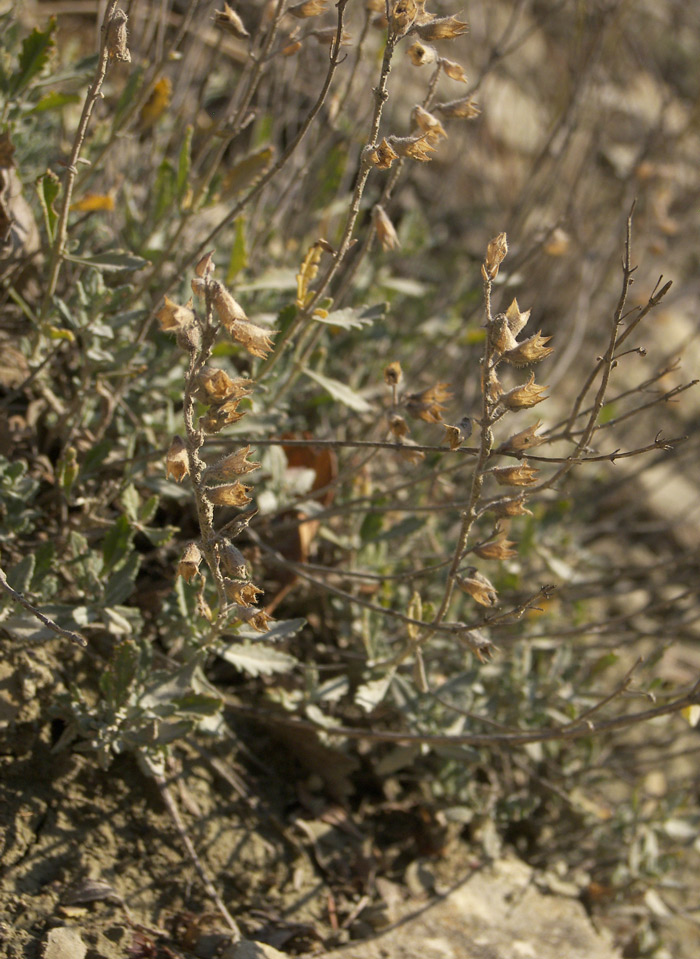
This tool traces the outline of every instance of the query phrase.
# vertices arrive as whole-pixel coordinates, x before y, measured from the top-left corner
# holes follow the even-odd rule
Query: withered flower
[[[444,403],[452,396],[447,383],[439,382],[433,386],[419,393],[409,394],[405,399],[406,408],[409,414],[426,422],[433,423],[442,423],[442,413],[445,408]]]
[[[392,33],[398,36],[403,36],[415,21],[418,10],[417,3],[413,0],[397,0],[390,9],[390,25]]]
[[[242,582],[233,580],[229,580],[225,582],[225,590],[227,598],[242,607],[248,608],[253,607],[257,600],[258,595],[264,592],[262,589],[256,586],[252,582],[246,581]],[[256,610],[258,616],[262,611]]]
[[[254,607],[249,607],[238,605],[236,611],[239,618],[257,631],[263,633],[268,631],[268,624],[273,619],[263,610],[259,610]]]
[[[186,306],[179,305],[172,300],[166,295],[164,298],[164,305],[156,314],[156,318],[160,321],[161,330],[165,332],[175,332],[184,327],[189,326],[195,323],[196,317],[194,312],[191,308],[192,300],[190,300]]]
[[[489,242],[485,259],[484,266],[489,278],[493,280],[497,276],[500,266],[508,252],[507,237],[505,232],[502,232]]]
[[[210,502],[216,506],[223,506],[242,507],[247,505],[251,502],[251,498],[247,494],[251,488],[237,481],[235,483],[213,487],[207,489],[207,496]]]
[[[468,31],[468,24],[460,20],[455,16],[449,16],[445,17],[432,19],[416,27],[419,36],[424,40],[431,41],[454,38],[462,35]]]
[[[107,34],[106,45],[109,58],[124,62],[131,62],[131,56],[127,44],[127,30],[126,26],[128,19],[127,15],[118,7],[114,12],[107,25]]]
[[[222,571],[226,575],[232,578],[239,579],[245,579],[247,576],[247,564],[244,555],[233,544],[219,540],[216,547]]]
[[[498,353],[503,354],[518,347],[517,341],[508,323],[507,316],[503,313],[498,313],[488,324],[488,335],[491,346]]]
[[[440,63],[445,74],[452,79],[459,82],[467,83],[468,79],[462,66],[458,63],[442,57]]]
[[[463,435],[458,426],[444,424],[445,434],[444,439],[452,450],[459,448],[463,441]]]
[[[250,394],[251,390],[247,386],[249,381],[242,379],[232,379],[224,370],[206,365],[197,373],[196,382],[198,390],[209,401],[223,401],[227,399],[239,399]]]
[[[194,543],[189,543],[183,552],[179,562],[177,572],[187,583],[191,583],[197,573],[203,557],[199,547]]]
[[[472,96],[445,102],[435,105],[434,110],[446,118],[472,119],[480,115],[481,112]]]
[[[215,11],[213,19],[216,25],[226,32],[239,39],[247,39],[250,35],[239,15],[226,3],[224,3],[224,11]]]
[[[425,454],[423,451],[412,448],[418,445],[410,437],[402,440],[398,451],[401,458],[415,465],[421,462],[425,459]]]
[[[295,4],[287,8],[287,12],[297,19],[304,19],[319,15],[325,11],[326,7],[326,0],[303,0],[303,2]]]
[[[542,444],[545,439],[536,435],[536,431],[542,424],[538,419],[537,423],[511,436],[498,448],[498,452],[507,452],[509,451],[518,452],[533,448]]]
[[[391,221],[381,205],[378,204],[374,206],[372,213],[375,229],[381,246],[384,251],[392,250],[400,246],[400,242],[395,229]]]
[[[423,134],[419,136],[401,137],[390,136],[391,146],[396,149],[398,156],[407,157],[423,162],[429,162],[432,158],[429,154],[435,151],[430,134]]]
[[[410,433],[404,417],[397,414],[394,414],[389,417],[389,429],[391,433],[398,441],[402,441]]]
[[[528,322],[532,310],[521,311],[517,300],[515,297],[506,311],[505,316],[510,329],[514,336],[518,335]]]
[[[477,603],[490,608],[496,604],[498,597],[497,591],[491,582],[484,575],[480,573],[473,567],[469,567],[466,576],[458,576],[456,581],[459,587],[474,598]]]
[[[488,507],[490,511],[495,513],[497,517],[508,518],[524,515],[533,515],[531,511],[524,506],[524,494],[514,498],[507,498],[496,500]]]
[[[516,387],[503,394],[500,401],[509,409],[514,410],[530,408],[547,399],[543,394],[547,387],[536,384],[534,374],[532,373],[527,383]]]
[[[200,419],[200,425],[203,430],[208,433],[217,433],[226,426],[235,423],[243,417],[245,413],[238,410],[239,399],[235,398],[224,402],[217,406],[212,406],[205,416]]]
[[[385,137],[380,144],[373,149],[369,154],[368,158],[370,163],[374,165],[379,169],[389,169],[393,163],[400,156],[392,148]]]
[[[432,47],[417,40],[405,51],[415,66],[421,66],[429,64],[433,62],[437,59],[437,51]]]
[[[533,485],[537,482],[536,477],[539,471],[531,467],[525,462],[517,466],[501,467],[494,468],[492,472],[499,485],[506,486],[528,486]]]
[[[505,560],[517,556],[517,550],[513,548],[516,544],[504,537],[500,537],[475,549],[475,553],[481,558],[486,559]]]
[[[231,337],[245,347],[250,354],[265,359],[273,347],[272,337],[278,332],[261,327],[249,322],[233,322],[228,328]]]
[[[194,268],[195,276],[199,279],[204,279],[214,272],[215,266],[213,259],[214,251],[212,250],[203,255],[197,262]]]
[[[429,112],[419,105],[415,105],[411,114],[411,118],[413,122],[425,135],[431,143],[438,142],[441,137],[447,138],[447,134],[440,121]]]
[[[246,322],[248,318],[245,312],[241,306],[230,293],[223,284],[218,281],[210,281],[210,287],[212,304],[221,322],[230,333],[233,325],[238,322]]]
[[[393,387],[399,385],[403,376],[401,365],[398,361],[393,361],[384,368],[384,380],[387,385]]]
[[[166,457],[166,477],[171,476],[177,482],[181,482],[184,477],[189,474],[189,460],[185,443],[181,436],[175,435],[168,450]]]
[[[524,366],[539,362],[553,352],[554,348],[544,346],[552,337],[541,335],[541,330],[538,333],[518,344],[517,347],[510,350],[504,354],[504,359],[515,366]]]
[[[206,469],[203,477],[207,483],[225,481],[240,475],[244,475],[259,468],[261,464],[247,460],[251,450],[250,445],[226,456]]]

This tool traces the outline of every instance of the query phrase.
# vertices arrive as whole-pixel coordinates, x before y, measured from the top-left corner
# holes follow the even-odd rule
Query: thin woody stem
[[[110,58],[108,45],[111,22],[118,0],[109,0],[102,25],[102,33],[98,64],[94,78],[88,90],[66,169],[66,176],[64,181],[63,196],[48,268],[48,279],[40,311],[40,322],[45,321],[57,286],[64,255],[68,229],[68,218],[71,205],[74,184],[78,173],[78,164],[94,106],[101,94],[101,89],[105,79]]]

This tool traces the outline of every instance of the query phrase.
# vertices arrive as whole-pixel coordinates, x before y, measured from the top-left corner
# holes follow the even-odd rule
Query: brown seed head
[[[428,138],[431,143],[437,143],[441,137],[447,138],[447,134],[440,121],[429,112],[419,105],[415,105],[412,111],[411,118],[415,126]]]
[[[442,413],[445,408],[444,403],[452,397],[447,383],[439,382],[433,386],[419,393],[409,394],[405,400],[406,409],[410,415],[430,423],[442,423]]]
[[[552,353],[554,348],[544,346],[552,338],[547,336],[543,337],[540,330],[538,333],[519,344],[513,349],[506,353],[503,358],[516,367],[537,363]]]
[[[531,511],[524,506],[524,496],[523,495],[513,498],[497,500],[489,506],[489,510],[494,513],[499,517],[506,518],[510,518],[523,515],[533,515]]]
[[[252,355],[265,359],[274,346],[272,337],[278,332],[261,327],[249,322],[239,322],[235,321],[228,328],[232,338],[242,345]]]
[[[416,40],[406,51],[414,66],[420,66],[426,65],[436,61],[437,57],[437,52],[433,47]]]
[[[473,97],[467,97],[437,104],[434,108],[435,112],[439,113],[446,118],[472,119],[480,115],[480,111]]]
[[[247,494],[251,488],[237,481],[231,484],[214,487],[207,489],[207,496],[209,500],[213,505],[218,506],[242,507],[247,505],[251,502],[251,498]]]
[[[444,58],[442,58],[440,62],[443,70],[447,76],[456,81],[460,82],[467,83],[468,79],[462,66],[457,62]]]
[[[204,476],[206,482],[222,482],[240,475],[244,475],[259,468],[261,464],[247,459],[251,450],[250,445],[226,456],[216,463],[206,469]]]
[[[187,449],[184,441],[179,435],[174,436],[166,456],[166,477],[171,476],[177,482],[181,482],[184,477],[189,474],[189,459],[187,453]]]
[[[229,580],[225,582],[225,589],[227,598],[242,607],[247,608],[253,607],[257,601],[258,595],[264,592],[261,588],[257,587],[251,582],[248,581],[242,582],[234,580]],[[256,615],[266,615],[261,611],[256,610]],[[264,630],[259,631],[266,631],[266,625]]]
[[[526,384],[523,384],[503,394],[501,401],[508,409],[515,410],[533,407],[548,398],[542,394],[547,387],[536,384],[533,373]]]
[[[528,486],[533,485],[537,482],[536,477],[539,471],[531,467],[526,463],[517,466],[501,467],[494,468],[492,472],[499,485],[508,486]]]
[[[219,541],[216,548],[222,572],[227,576],[236,579],[247,579],[247,564],[244,555],[233,544],[223,541]]]
[[[508,252],[507,238],[506,233],[502,232],[488,243],[484,266],[489,278],[493,280],[497,276],[500,266]]]
[[[455,15],[441,18],[434,18],[416,27],[418,33],[421,38],[427,41],[431,41],[454,38],[462,35],[468,31],[468,24],[464,21],[459,20]]]
[[[107,36],[106,45],[109,58],[124,62],[131,62],[131,56],[127,44],[127,26],[128,16],[118,7],[114,12],[107,25]]]
[[[401,366],[398,361],[394,361],[386,366],[384,369],[384,379],[386,384],[391,387],[398,386],[402,379],[403,375]]]
[[[418,6],[415,0],[398,0],[391,8],[389,21],[391,32],[398,37],[405,35],[415,21],[418,11]]]
[[[213,19],[216,25],[221,29],[239,39],[244,39],[249,38],[250,34],[245,27],[239,15],[226,3],[224,3],[224,11],[215,11]]]
[[[303,2],[295,4],[287,8],[287,12],[297,19],[304,19],[319,15],[325,11],[326,7],[326,0],[303,0]]]
[[[470,567],[467,572],[467,576],[461,576],[457,577],[457,583],[462,590],[473,597],[476,602],[483,606],[490,607],[494,606],[497,602],[498,596],[497,591],[491,582],[482,574],[477,571],[474,567]]]
[[[502,561],[517,556],[517,550],[513,548],[517,545],[503,536],[475,549],[475,553],[480,557],[484,559],[493,559]]]
[[[199,547],[194,543],[189,543],[185,549],[179,562],[177,572],[187,583],[191,583],[197,573],[203,557]]]
[[[389,169],[395,160],[400,156],[392,147],[384,137],[379,145],[369,152],[368,157],[369,161],[379,169]]]
[[[391,221],[381,205],[377,204],[373,209],[373,220],[378,239],[384,251],[392,250],[400,246],[400,242],[395,229]]]

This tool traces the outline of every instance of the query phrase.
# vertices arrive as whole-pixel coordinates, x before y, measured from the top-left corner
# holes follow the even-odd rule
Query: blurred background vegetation
[[[328,796],[389,849],[386,816],[399,809],[414,846],[386,858],[361,888],[375,902],[377,869],[402,882],[412,861],[444,855],[458,841],[486,858],[510,847],[607,920],[627,955],[681,955],[698,921],[695,836],[699,819],[694,708],[592,736],[536,736],[593,715],[603,722],[682,700],[698,679],[698,396],[689,386],[698,368],[697,304],[700,119],[700,10],[683,2],[473,0],[463,16],[452,2],[438,6],[456,36],[433,41],[414,29],[424,10],[409,1],[391,15],[410,17],[388,70],[385,4],[187,3],[127,2],[129,59],[112,56],[74,169],[69,166],[87,90],[98,74],[104,3],[61,0],[2,5],[0,404],[1,559],[10,586],[63,628],[83,634],[87,649],[56,636],[6,592],[0,622],[13,671],[34,670],[36,735],[52,720],[54,747],[87,750],[108,767],[115,752],[137,755],[149,773],[164,774],[175,750],[198,736],[231,736],[232,755],[245,767],[245,744],[260,733],[299,757],[296,800],[310,819]],[[547,457],[569,456],[564,427],[586,377],[606,350],[621,286],[626,224],[633,202],[631,312],[672,279],[674,283],[617,358],[586,462],[526,502],[531,512],[500,524],[479,512],[470,546],[513,540],[512,553],[471,557],[499,597],[495,613],[460,591],[449,614],[470,636],[438,630],[417,655],[404,654],[440,607],[478,452],[485,332],[482,266],[490,239],[505,231],[510,251],[493,281],[494,312],[504,311],[515,297],[556,351],[536,371],[548,400],[496,429],[496,446],[536,424]],[[271,353],[253,356],[227,336],[217,339],[209,363],[251,383],[240,420],[208,435],[201,450],[206,462],[249,445],[260,469],[250,477],[253,516],[228,506],[216,512],[216,529],[230,528],[270,616],[268,633],[216,609],[216,585],[176,575],[183,551],[202,531],[191,488],[165,473],[165,456],[182,424],[189,356],[155,320],[165,297],[186,304],[196,263],[211,249],[217,272],[254,323],[274,333]],[[365,145],[416,135],[415,104],[422,104],[444,124],[426,163],[411,157],[366,167]],[[516,730],[534,735],[525,746],[464,740]],[[352,913],[351,896],[331,868],[325,879]],[[462,446],[450,451],[445,424],[462,428]],[[65,247],[57,244],[69,179]],[[391,362],[402,365],[398,390],[384,372]],[[546,477],[558,464],[531,459]],[[379,203],[392,228],[377,229]],[[322,727],[351,730],[325,740]],[[474,636],[491,655],[474,655]],[[610,462],[611,453],[647,451]]]

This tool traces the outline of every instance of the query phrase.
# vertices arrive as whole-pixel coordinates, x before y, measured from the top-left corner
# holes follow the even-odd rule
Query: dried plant
[[[606,819],[589,811],[609,803],[617,759],[632,783],[648,757],[698,718],[700,687],[688,670],[674,683],[661,660],[665,650],[697,645],[696,557],[692,536],[672,519],[657,471],[665,456],[687,481],[697,444],[674,401],[697,381],[683,379],[674,351],[656,337],[679,283],[637,279],[634,252],[655,229],[682,284],[692,272],[680,206],[689,204],[696,173],[683,166],[687,194],[666,195],[658,143],[673,141],[684,156],[693,124],[660,112],[632,158],[593,114],[614,99],[597,66],[626,21],[619,3],[591,12],[588,56],[554,85],[545,78],[568,58],[566,12],[499,3],[492,22],[477,3],[474,38],[459,13],[428,11],[420,0],[280,3],[145,5],[146,14],[107,4],[96,59],[76,64],[54,22],[24,28],[14,12],[0,14],[7,50],[0,68],[0,230],[3,309],[2,424],[3,628],[17,644],[52,640],[59,652],[61,690],[49,708],[67,725],[58,746],[94,750],[105,769],[116,753],[131,752],[157,784],[210,895],[236,937],[241,932],[193,847],[166,778],[177,746],[205,735],[232,736],[241,716],[322,750],[321,779],[365,742],[364,762],[378,781],[409,766],[431,786],[430,802],[491,823],[524,853],[519,826],[556,834],[557,847],[594,882],[643,884],[659,863],[622,865],[630,835],[642,835],[628,801]],[[520,57],[531,36],[555,57]],[[613,867],[597,863],[607,842],[615,844]],[[662,829],[670,800],[644,829]],[[332,785],[351,804],[344,776]],[[581,830],[575,849],[564,822]],[[239,690],[225,668],[246,678]],[[391,783],[408,796],[415,783]]]

